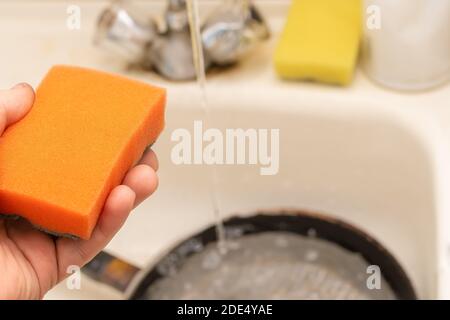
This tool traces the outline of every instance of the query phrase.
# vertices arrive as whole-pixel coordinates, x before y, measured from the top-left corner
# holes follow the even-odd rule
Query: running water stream
[[[210,108],[208,103],[206,85],[205,63],[201,35],[200,22],[198,4],[198,0],[186,0],[189,23],[190,28],[194,63],[198,85],[201,92],[201,104],[207,122],[211,127],[212,121],[212,117]],[[222,215],[219,208],[218,195],[218,177],[217,168],[213,165],[208,165],[210,172],[210,194],[214,217],[215,220],[219,252],[223,254],[227,253],[227,245]]]

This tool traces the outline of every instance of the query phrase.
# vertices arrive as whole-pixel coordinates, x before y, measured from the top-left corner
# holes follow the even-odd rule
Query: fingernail
[[[10,89],[13,89],[23,88],[29,85],[25,84],[27,83],[22,82],[23,83],[19,83],[15,85]]]

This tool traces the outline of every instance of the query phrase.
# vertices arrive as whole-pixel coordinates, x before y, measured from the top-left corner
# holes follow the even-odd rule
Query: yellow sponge
[[[280,77],[288,79],[299,79],[314,80],[327,83],[346,85],[351,81],[358,53],[361,30],[361,18],[362,12],[360,0],[293,0],[284,30],[275,53],[275,68]]]

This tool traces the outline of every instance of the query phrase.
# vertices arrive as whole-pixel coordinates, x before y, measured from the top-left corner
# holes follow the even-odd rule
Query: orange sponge
[[[165,90],[122,77],[82,68],[66,66],[55,66],[49,72],[37,89],[35,103],[25,118],[8,128],[0,138],[0,213],[20,215],[32,223],[46,230],[60,234],[68,234],[88,239],[94,228],[104,203],[111,190],[120,183],[128,169],[140,158],[146,146],[154,142],[162,130],[164,125]]]

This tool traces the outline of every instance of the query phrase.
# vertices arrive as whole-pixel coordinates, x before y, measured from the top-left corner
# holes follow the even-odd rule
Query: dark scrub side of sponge
[[[139,158],[147,146],[155,142],[164,126],[165,90],[157,87],[123,77],[78,67],[64,66],[55,66],[47,74],[37,89],[34,105],[25,118],[8,128],[0,138],[0,213],[5,214],[17,215],[28,220],[36,226],[53,234],[70,235],[86,239],[90,237],[106,199],[112,189],[120,184],[126,172]]]

